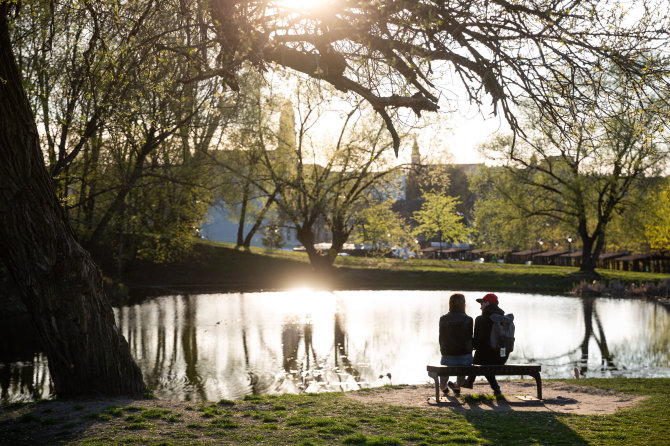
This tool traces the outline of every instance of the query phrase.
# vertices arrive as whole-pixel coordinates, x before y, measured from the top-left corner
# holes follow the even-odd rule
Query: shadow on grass
[[[90,400],[73,398],[75,399],[41,400],[37,402],[25,403],[21,402],[4,404],[0,407],[0,445],[6,445],[66,444],[80,438],[81,433],[95,424],[108,421],[124,415],[124,411],[141,410],[130,406],[124,407],[114,406],[111,401],[93,405]],[[126,403],[124,399],[118,399],[117,402]],[[129,421],[128,429],[133,428]]]
[[[512,410],[500,412],[480,409],[466,411],[465,418],[479,433],[481,438],[488,440],[493,444],[500,445],[559,445],[563,444],[570,445],[586,445],[590,443],[567,425],[558,417],[552,413],[525,411],[521,412]],[[510,403],[504,398],[485,398],[477,403],[491,406],[492,409],[494,405],[514,407],[515,403]],[[542,406],[542,402],[538,401],[538,406]]]
[[[484,394],[468,395],[462,399],[451,396],[441,397],[438,407],[454,407],[477,432],[477,437],[483,440],[487,440],[496,445],[586,445],[590,443],[564,423],[562,416],[549,412],[537,412],[530,410],[519,411],[514,408],[534,406],[539,409],[544,406],[546,401],[516,401]]]

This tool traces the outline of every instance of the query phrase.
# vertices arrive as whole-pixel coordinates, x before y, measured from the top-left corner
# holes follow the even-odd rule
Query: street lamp
[[[539,247],[540,245],[540,250],[542,250],[544,241],[543,241],[541,237],[538,241]]]
[[[567,243],[568,241],[569,248],[569,252],[572,252],[571,245],[573,241],[573,240],[572,236],[568,236],[566,239]]]

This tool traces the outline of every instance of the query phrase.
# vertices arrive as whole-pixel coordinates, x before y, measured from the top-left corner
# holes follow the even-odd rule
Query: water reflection
[[[450,292],[389,291],[331,292],[292,292],[166,296],[140,304],[115,309],[118,324],[144,374],[146,384],[161,398],[190,401],[240,398],[248,394],[294,393],[349,390],[378,385],[380,376],[391,372],[395,383],[423,383],[427,381],[425,364],[439,362],[438,319],[447,309]],[[515,314],[517,341],[510,363],[542,363],[544,377],[570,377],[575,366],[586,376],[670,376],[670,313],[650,302],[607,299],[590,299],[499,293],[502,308]],[[17,322],[12,325],[2,324],[0,340],[0,384],[3,400],[26,400],[49,397],[51,389],[45,360],[34,338],[23,334],[23,325]],[[468,312],[475,317],[479,312],[475,300],[481,293],[466,293]]]
[[[35,332],[31,329],[26,330],[26,327],[30,328],[30,320],[26,317],[16,317],[18,318],[4,319],[0,320],[0,401],[29,401],[49,397],[53,391],[48,371],[46,359],[40,351],[40,346]]]

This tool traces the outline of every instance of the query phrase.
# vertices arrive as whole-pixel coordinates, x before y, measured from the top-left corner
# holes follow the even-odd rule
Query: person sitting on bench
[[[475,319],[473,344],[475,349],[474,364],[483,365],[500,365],[506,363],[507,357],[501,358],[490,344],[491,331],[493,323],[490,317],[494,314],[504,315],[505,313],[499,306],[498,298],[494,293],[490,293],[481,298],[476,300],[480,303],[482,314]],[[494,375],[487,375],[486,378],[496,396],[501,395],[501,389]],[[476,376],[470,376],[461,385],[461,387],[472,389]]]
[[[472,354],[473,342],[472,338],[473,330],[473,319],[465,313],[465,295],[457,293],[450,296],[449,303],[449,312],[442,316],[439,321],[439,340],[441,356],[441,364],[448,366],[468,366],[472,364],[473,359]],[[444,394],[447,395],[450,387],[456,395],[460,395],[460,386],[466,376],[458,376],[455,384],[448,381],[448,377],[440,378],[440,387]]]

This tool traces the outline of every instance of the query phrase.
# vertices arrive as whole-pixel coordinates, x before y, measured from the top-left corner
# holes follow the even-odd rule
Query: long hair
[[[450,296],[449,303],[449,311],[458,311],[465,312],[465,296],[459,293],[455,293]]]

